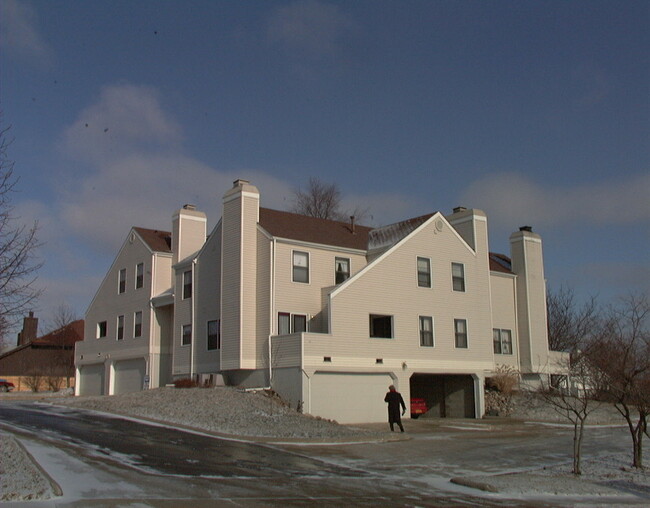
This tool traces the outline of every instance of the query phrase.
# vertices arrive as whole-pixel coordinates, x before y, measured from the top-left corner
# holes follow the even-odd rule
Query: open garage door
[[[79,371],[80,375],[80,381],[79,395],[104,395],[105,377],[105,367],[103,363],[100,364],[86,365],[81,366]]]
[[[139,359],[125,360],[116,362],[114,366],[115,373],[114,394],[118,394],[134,392],[143,390],[144,380],[146,372],[146,363],[144,359],[140,358]]]
[[[391,376],[385,373],[379,374],[339,373],[317,372],[311,377],[311,414],[338,421],[340,423],[357,423],[386,421],[387,417],[386,404],[383,400],[389,385],[394,383]]]
[[[423,417],[474,418],[476,413],[475,405],[474,381],[471,375],[413,374],[410,380],[411,399],[420,398],[425,400],[428,412],[421,416]]]

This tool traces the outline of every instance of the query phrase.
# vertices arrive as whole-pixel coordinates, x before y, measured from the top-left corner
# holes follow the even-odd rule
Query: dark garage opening
[[[424,399],[428,410],[422,417],[427,418],[475,418],[475,404],[474,383],[472,375],[413,374],[410,379],[410,393],[411,399]]]

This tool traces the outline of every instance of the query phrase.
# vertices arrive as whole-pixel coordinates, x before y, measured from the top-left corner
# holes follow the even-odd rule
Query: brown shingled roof
[[[310,217],[293,213],[263,208],[259,208],[259,224],[272,235],[276,237],[332,246],[362,250],[367,250],[368,235],[372,228],[364,226],[355,225],[353,234],[350,223]]]
[[[166,231],[153,230],[139,227],[132,228],[137,232],[152,251],[159,252],[171,253],[171,233]]]
[[[489,252],[489,266],[491,271],[495,271],[503,273],[513,274],[511,267],[511,259],[503,254]]]

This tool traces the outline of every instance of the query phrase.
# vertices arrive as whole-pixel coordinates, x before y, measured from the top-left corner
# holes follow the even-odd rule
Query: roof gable
[[[350,223],[317,218],[281,211],[259,208],[259,224],[269,233],[275,237],[332,246],[366,251],[368,243],[368,236],[372,228],[358,225],[354,225],[354,232]]]
[[[40,337],[33,341],[33,345],[44,346],[48,345],[57,346],[73,346],[78,341],[83,340],[84,336],[84,320],[77,320],[71,323]]]

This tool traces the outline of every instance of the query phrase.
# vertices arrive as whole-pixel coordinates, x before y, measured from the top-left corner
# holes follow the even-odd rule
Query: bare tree
[[[11,203],[11,196],[15,189],[17,178],[13,176],[14,163],[8,158],[7,151],[10,144],[7,127],[0,130],[0,338],[4,342],[9,328],[16,323],[28,308],[40,294],[39,290],[35,288],[36,273],[42,264],[35,260],[35,252],[39,244],[36,235],[38,227],[37,221],[32,226],[22,225],[17,217],[13,216],[13,207]]]
[[[62,374],[66,379],[66,384],[69,389],[70,381],[74,374],[74,355],[69,352],[68,336],[69,332],[66,328],[72,323],[78,319],[75,310],[66,303],[62,303],[56,308],[52,321],[52,331],[54,344],[57,348],[52,353],[50,368],[51,372],[48,381],[52,390],[58,391],[62,383]],[[59,384],[58,388],[53,385],[58,382]]]
[[[565,374],[561,376],[551,376],[548,381],[543,381],[538,393],[545,403],[557,413],[573,424],[573,474],[581,475],[581,452],[584,433],[585,423],[590,414],[602,404],[597,400],[602,386],[602,373],[589,362],[589,351],[577,351],[570,355],[567,355],[561,365],[555,365]]]
[[[596,300],[593,296],[580,307],[577,303],[572,289],[563,286],[556,292],[548,291],[547,296],[548,334],[549,350],[556,351],[574,352],[584,344],[598,327],[598,305]]]
[[[317,218],[341,221],[346,221],[352,217],[357,221],[362,221],[368,216],[369,210],[357,206],[354,210],[346,211],[342,209],[341,191],[336,184],[328,184],[315,177],[310,177],[307,188],[305,190],[298,188],[294,190],[293,203],[291,210],[292,212]]]
[[[606,376],[605,396],[614,403],[616,408],[626,421],[631,435],[633,447],[633,467],[643,468],[643,434],[649,435],[647,424],[650,413],[650,332],[646,324],[650,313],[650,305],[646,294],[625,297],[618,306],[610,306],[608,317],[603,328],[603,335],[595,342],[591,360]]]

